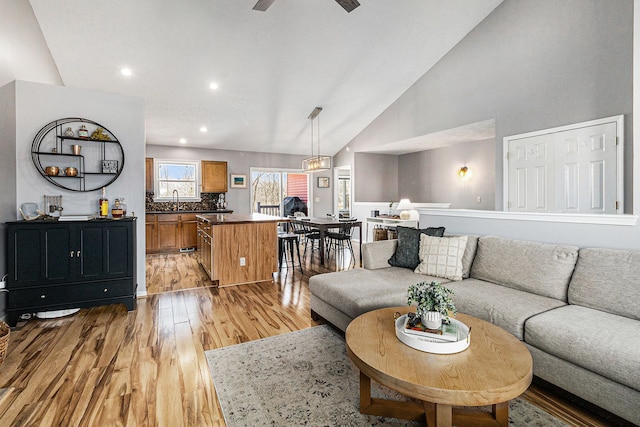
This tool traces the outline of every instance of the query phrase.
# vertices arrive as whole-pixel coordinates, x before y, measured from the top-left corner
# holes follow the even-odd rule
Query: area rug
[[[344,337],[327,324],[295,332],[214,350],[207,351],[206,355],[227,427],[271,426],[416,426],[421,424],[400,420],[359,414],[359,372],[347,356]],[[562,422],[523,399],[518,398],[509,402],[510,425],[515,427],[540,426],[567,426]],[[372,396],[401,400],[405,399],[396,392],[372,382]]]

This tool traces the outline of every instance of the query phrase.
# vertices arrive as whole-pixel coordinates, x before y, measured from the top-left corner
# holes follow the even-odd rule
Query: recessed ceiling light
[[[219,87],[217,83],[213,82],[212,81],[209,85],[209,88],[212,90],[217,90],[218,88]]]
[[[204,133],[207,132],[207,128],[205,126],[201,126],[203,127],[200,127],[200,131]]]
[[[188,141],[184,138],[180,138],[179,143],[184,144]]]
[[[121,74],[128,77],[132,75],[132,70],[128,68],[122,68],[121,70]]]

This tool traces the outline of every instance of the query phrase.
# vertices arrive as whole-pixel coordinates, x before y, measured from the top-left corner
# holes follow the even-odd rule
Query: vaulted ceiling
[[[147,144],[180,145],[179,140],[184,137],[187,146],[249,151],[302,154],[310,154],[311,144],[309,113],[317,106],[324,107],[320,117],[320,143],[323,154],[334,154],[360,132],[501,3],[497,0],[360,0],[361,6],[348,13],[333,0],[276,0],[265,12],[253,10],[256,0],[108,0],[29,0],[36,18],[64,85],[143,97],[145,101]],[[128,78],[120,73],[124,66],[133,73]],[[219,86],[214,90],[208,86],[214,82]]]

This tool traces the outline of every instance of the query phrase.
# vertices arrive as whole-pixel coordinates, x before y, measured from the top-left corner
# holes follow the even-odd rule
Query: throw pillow
[[[424,274],[437,277],[445,278],[456,281],[462,280],[462,260],[466,247],[468,236],[446,237],[435,237],[424,235],[421,237],[419,255],[421,262],[414,271],[419,274]]]
[[[394,254],[387,262],[393,266],[415,269],[420,262],[419,254],[420,240],[420,236],[424,234],[432,236],[444,236],[445,227],[431,227],[424,229],[419,229],[400,226],[396,227],[398,235],[397,240],[398,240],[396,250]]]

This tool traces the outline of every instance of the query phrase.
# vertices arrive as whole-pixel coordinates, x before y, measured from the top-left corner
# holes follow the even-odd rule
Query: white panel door
[[[509,181],[509,203],[508,210],[512,211],[541,212],[553,212],[554,197],[553,186],[555,169],[553,154],[555,141],[553,135],[541,135],[533,137],[509,141],[508,147]]]
[[[557,212],[611,214],[616,213],[617,188],[617,167],[616,122],[612,122],[556,133],[556,194],[555,203]]]
[[[510,211],[533,212],[556,212],[590,214],[614,214],[623,212],[622,200],[624,192],[623,173],[623,135],[624,123],[623,116],[617,116],[513,136],[504,138],[505,163],[504,188],[504,209]]]

